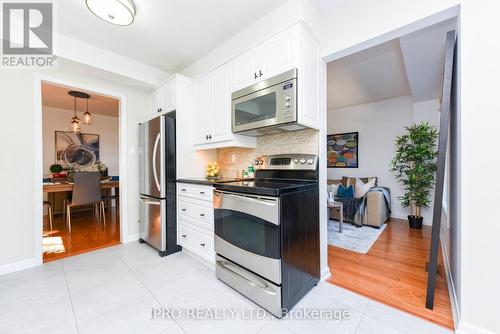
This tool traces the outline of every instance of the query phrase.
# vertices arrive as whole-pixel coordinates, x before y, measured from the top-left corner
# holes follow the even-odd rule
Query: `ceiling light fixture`
[[[72,130],[75,133],[80,133],[81,129],[81,121],[79,117],[77,115],[77,98],[87,99],[87,111],[84,115],[85,116],[85,120],[87,121],[87,113],[90,116],[90,113],[88,111],[88,100],[90,97],[90,95],[86,93],[78,91],[69,91],[68,94],[69,95],[74,97],[74,115],[71,120],[71,124]],[[89,116],[88,118],[89,122],[90,121],[90,117]],[[88,124],[87,122],[85,123]]]
[[[117,25],[124,26],[129,25],[133,23],[136,11],[135,5],[132,0],[86,0],[86,4],[89,10],[98,17],[107,22]]]
[[[86,101],[87,99],[87,105],[86,112],[84,114],[84,120],[85,124],[90,124],[91,120],[91,113],[89,111],[89,106],[88,108],[89,103],[89,99],[87,97]]]

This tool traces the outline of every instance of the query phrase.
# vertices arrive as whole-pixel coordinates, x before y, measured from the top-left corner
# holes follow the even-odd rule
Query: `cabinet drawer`
[[[214,261],[213,238],[205,234],[200,232],[189,226],[189,223],[181,222],[179,229],[179,242],[182,246],[212,262]]]
[[[190,199],[181,197],[179,199],[179,217],[186,219],[193,219],[201,222],[203,227],[211,230],[213,219],[213,208],[206,205],[206,202],[197,203],[197,201]]]
[[[197,199],[209,201],[211,202],[213,198],[213,186],[207,186],[197,185],[182,183],[178,183],[178,195],[185,196]]]

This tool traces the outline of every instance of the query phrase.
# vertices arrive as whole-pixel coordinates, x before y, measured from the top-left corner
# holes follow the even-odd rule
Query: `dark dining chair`
[[[106,227],[105,213],[104,206],[104,201],[102,200],[101,187],[101,174],[98,172],[79,172],[74,174],[74,182],[71,201],[65,199],[64,208],[65,219],[69,234],[71,231],[71,208],[77,206],[94,205],[94,212],[95,216],[99,216],[98,223],[102,222],[104,227]]]
[[[48,214],[50,230],[52,231],[53,229],[53,213],[52,206],[51,202],[47,201],[43,201],[43,206],[46,206],[48,210]]]

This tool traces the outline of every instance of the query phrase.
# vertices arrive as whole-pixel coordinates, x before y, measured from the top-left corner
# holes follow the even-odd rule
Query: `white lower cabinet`
[[[214,215],[212,199],[213,187],[209,186],[195,184],[177,183],[177,228],[178,234],[177,238],[178,242],[184,249],[206,261],[211,263],[215,263],[214,243]]]

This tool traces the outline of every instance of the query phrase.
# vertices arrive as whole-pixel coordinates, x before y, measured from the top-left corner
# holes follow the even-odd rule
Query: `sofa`
[[[375,227],[379,227],[385,223],[390,217],[390,213],[385,202],[384,195],[378,191],[367,192],[365,215],[363,224]],[[343,177],[339,180],[328,179],[328,184],[341,184],[346,188],[352,185],[354,189],[355,187],[356,178],[352,177]],[[334,209],[329,209],[329,219],[339,220],[339,211]],[[357,213],[353,221],[350,221],[344,217],[344,221],[360,225],[360,218]],[[373,177],[366,177],[364,178],[358,178],[364,183],[368,182]],[[375,176],[375,186],[377,186],[377,179]]]

